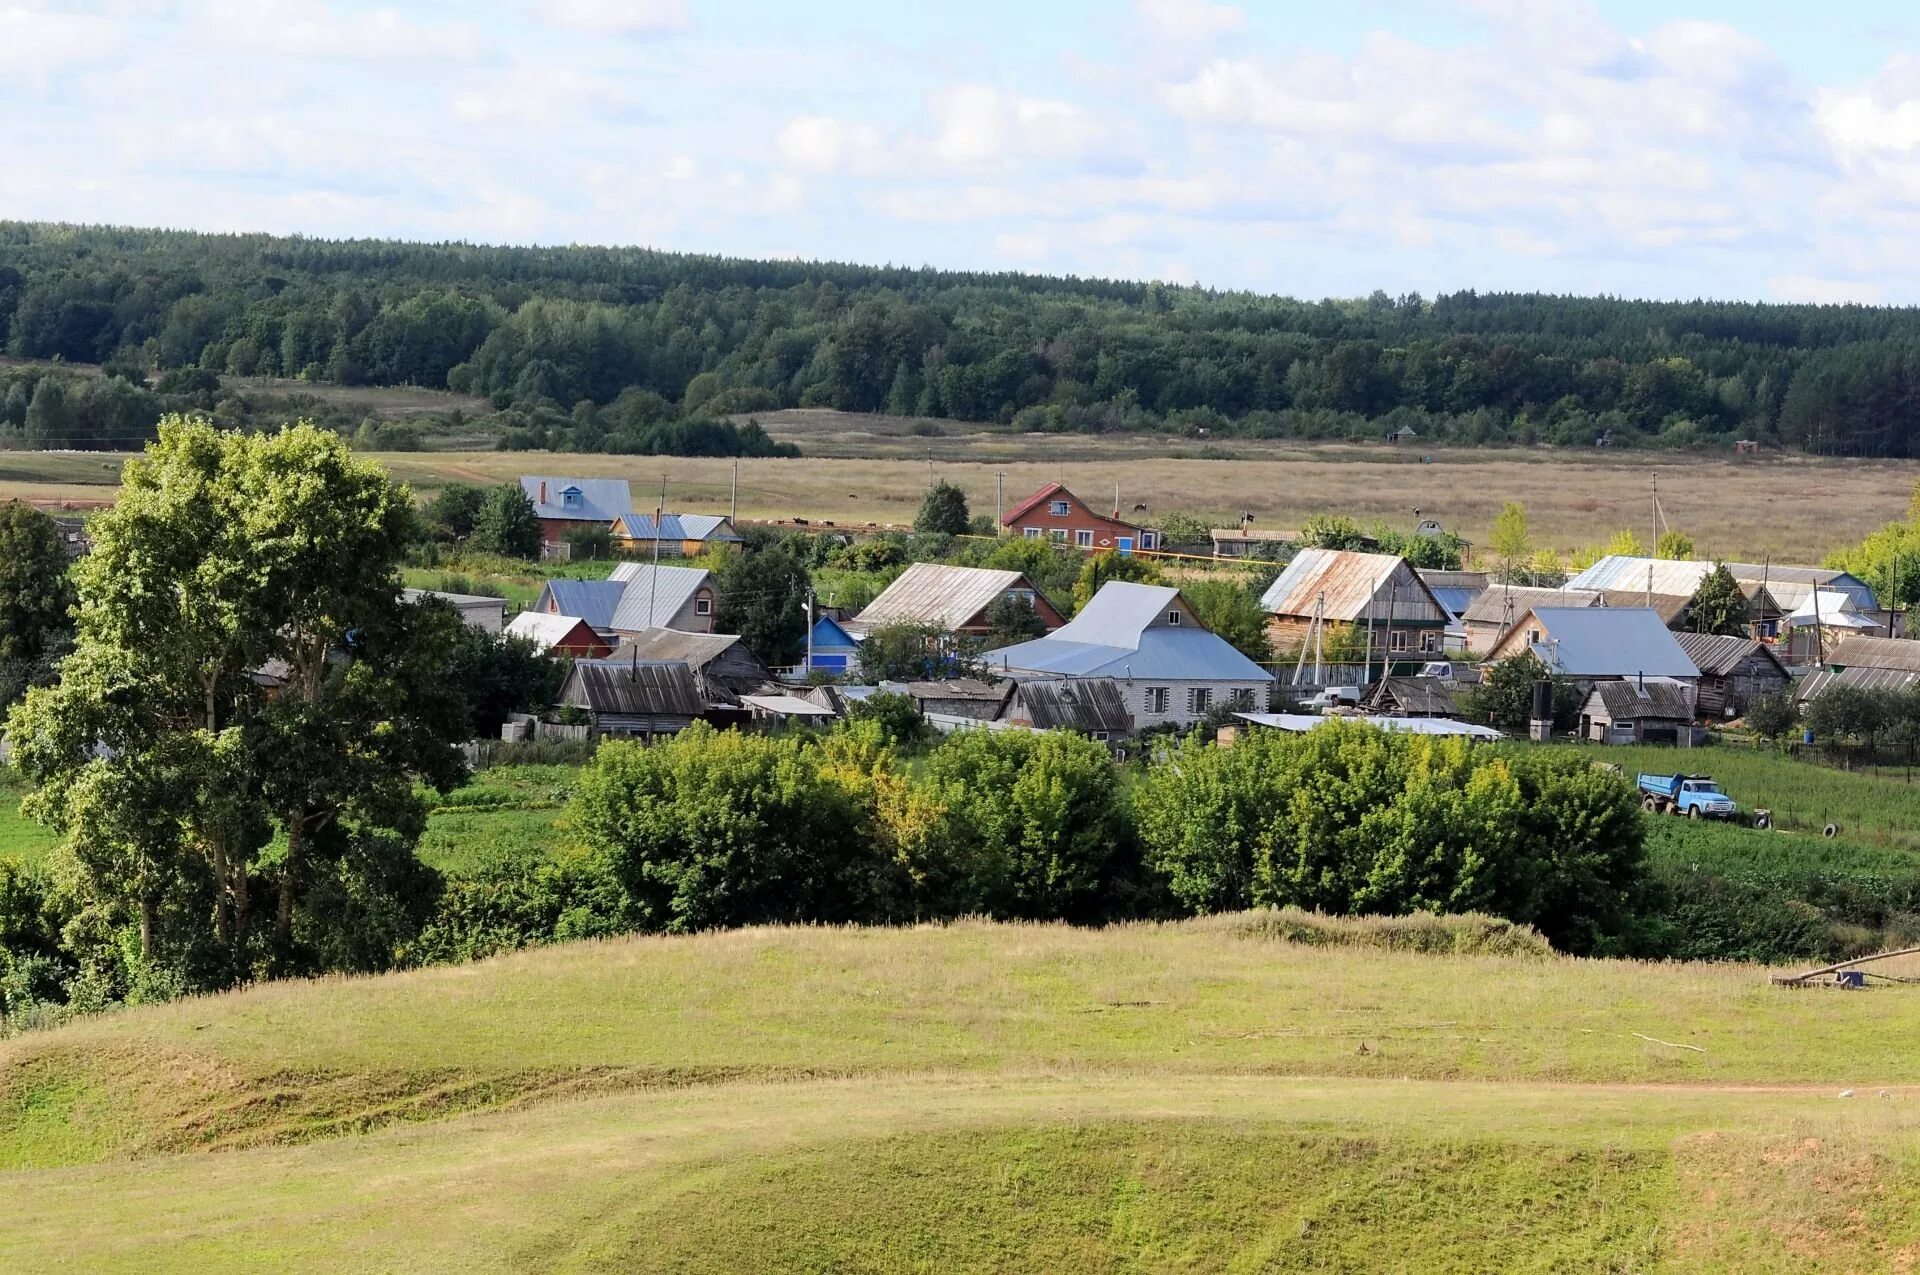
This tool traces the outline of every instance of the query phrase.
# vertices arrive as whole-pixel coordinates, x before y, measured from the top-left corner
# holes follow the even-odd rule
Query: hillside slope
[[[1917,1005],[1906,992],[1782,993],[1751,967],[1688,967],[1287,946],[1228,919],[1100,930],[978,924],[904,930],[763,930],[577,945],[389,977],[277,985],[102,1018],[0,1045],[0,1268],[41,1269],[746,1269],[1295,1270],[1882,1269],[1919,1250]]]

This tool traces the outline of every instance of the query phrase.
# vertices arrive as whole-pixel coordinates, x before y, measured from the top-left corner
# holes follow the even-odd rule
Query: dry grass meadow
[[[1662,966],[1531,956],[1444,956],[1275,942],[1261,924],[1218,919],[1102,929],[976,923],[900,930],[770,929],[581,944],[379,978],[280,984],[117,1014],[0,1044],[0,1269],[37,1270],[1308,1271],[1841,1271],[1897,1269],[1920,1249],[1920,1010],[1908,989],[1852,994],[1772,989],[1762,968]]]

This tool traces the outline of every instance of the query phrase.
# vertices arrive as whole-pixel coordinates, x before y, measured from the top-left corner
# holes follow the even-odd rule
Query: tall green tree
[[[1656,541],[1654,556],[1660,559],[1672,561],[1682,561],[1692,559],[1695,553],[1695,545],[1691,537],[1676,529],[1669,528],[1661,533]]]
[[[1271,645],[1266,630],[1266,615],[1260,604],[1258,594],[1239,579],[1209,579],[1182,583],[1181,593],[1202,623],[1255,662],[1264,663],[1272,659]]]
[[[51,517],[17,500],[0,505],[0,662],[39,659],[49,648],[58,632],[70,627],[74,593],[68,577],[68,561],[61,544],[58,526]]]
[[[1134,555],[1124,555],[1111,550],[1088,555],[1071,590],[1076,610],[1085,606],[1106,583],[1115,582],[1159,584],[1164,578],[1158,566],[1148,559]]]
[[[440,534],[454,540],[465,540],[471,536],[487,496],[487,489],[469,484],[453,483],[441,488],[426,508],[426,519],[430,527]]]
[[[94,551],[77,567],[78,635],[58,686],[32,690],[7,722],[18,763],[39,785],[34,808],[64,834],[82,896],[107,921],[137,921],[143,959],[156,958],[156,919],[175,917],[170,954],[215,953],[214,981],[258,970],[310,968],[308,953],[330,941],[325,917],[311,915],[300,933],[302,894],[351,871],[362,884],[408,866],[425,816],[418,785],[449,788],[463,775],[454,742],[465,736],[465,705],[445,674],[458,623],[448,608],[404,605],[398,568],[414,530],[413,502],[378,467],[357,461],[337,434],[302,424],[271,435],[224,434],[203,422],[172,419],[144,457],[127,464],[117,506],[93,521]],[[255,900],[271,900],[273,927],[263,933],[253,919]]]
[[[715,631],[739,635],[748,647],[772,668],[793,665],[805,654],[807,626],[805,607],[811,576],[794,548],[782,540],[734,555],[715,576],[719,596],[715,611]]]
[[[478,551],[528,559],[538,558],[541,546],[541,530],[534,504],[517,484],[502,484],[487,489],[473,520],[469,544]]]
[[[1528,518],[1524,506],[1519,502],[1507,502],[1493,523],[1490,538],[1490,547],[1499,565],[1500,579],[1513,582],[1532,551]]]
[[[60,377],[47,375],[38,380],[25,416],[24,437],[29,446],[41,448],[62,448],[75,446],[79,422],[70,402],[66,387]]]
[[[1689,627],[1700,633],[1747,636],[1751,633],[1751,607],[1740,586],[1724,563],[1719,563],[1702,580],[1692,599],[1689,612]]]
[[[913,528],[918,532],[931,532],[949,535],[962,535],[967,533],[970,516],[966,496],[959,487],[943,480],[937,483],[928,490],[917,513]]]

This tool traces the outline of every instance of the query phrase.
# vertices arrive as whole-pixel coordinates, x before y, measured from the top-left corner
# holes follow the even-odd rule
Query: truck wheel
[[[1688,809],[1687,816],[1690,820],[1699,820],[1701,817],[1701,810],[1696,806]]]
[[[1655,798],[1651,796],[1645,796],[1641,803],[1641,807],[1644,812],[1653,813],[1658,810],[1658,804]]]
[[[1822,834],[1825,839],[1832,839],[1838,836],[1839,830],[1839,826],[1835,823],[1829,822],[1824,826]]]
[[[1763,813],[1755,816],[1753,822],[1753,827],[1757,830],[1769,830],[1771,827],[1771,820],[1769,815]]]

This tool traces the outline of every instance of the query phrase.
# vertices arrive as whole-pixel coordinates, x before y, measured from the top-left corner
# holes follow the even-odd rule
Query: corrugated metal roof
[[[924,624],[952,630],[963,626],[1008,591],[1019,589],[1037,593],[1021,572],[915,562],[846,625],[850,631],[863,631],[894,624]]]
[[[1644,593],[1648,588],[1648,568],[1653,570],[1652,590],[1657,594],[1684,594],[1690,598],[1715,564],[1701,560],[1673,561],[1609,554],[1569,580],[1568,588],[1637,591]],[[1764,584],[1775,605],[1787,612],[1799,607],[1816,586],[1850,595],[1859,610],[1875,610],[1878,605],[1871,588],[1849,573],[1835,569],[1795,565],[1728,562],[1724,564],[1742,588]]]
[[[1129,639],[1162,621],[1180,598],[1177,588],[1111,580],[1056,634],[1064,639],[1126,645],[1125,641],[1115,643],[1114,638]]]
[[[523,476],[520,480],[521,489],[534,504],[536,515],[543,519],[551,519],[611,522],[633,512],[629,483],[624,479],[591,479],[539,476]],[[577,492],[580,500],[570,506],[565,498],[569,492]],[[542,500],[543,483],[546,500]]]
[[[424,598],[434,598],[442,600],[458,609],[486,606],[497,606],[504,608],[507,602],[504,598],[491,595],[476,595],[424,589],[406,588],[401,591],[402,599],[408,602],[416,602]]]
[[[610,627],[625,632],[666,627],[702,586],[711,584],[711,573],[701,568],[630,563],[623,563],[614,569],[611,579],[624,587],[620,600],[614,611]]]
[[[742,643],[738,635],[693,633],[661,628],[639,631],[622,641],[608,660],[637,659],[643,662],[679,661],[698,671]],[[743,648],[743,653],[758,667],[759,661]]]
[[[536,603],[536,610],[578,616],[597,629],[611,629],[614,615],[624,591],[624,586],[616,581],[551,579],[546,583]]]
[[[1268,683],[1273,676],[1217,635],[1200,628],[1152,628],[1142,632],[1135,648],[1072,641],[1055,635],[991,652],[984,657],[989,665],[1012,672],[1066,676],[1106,676],[1136,680],[1192,681]]]
[[[1678,595],[1690,598],[1697,590],[1704,577],[1713,570],[1714,563],[1695,560],[1671,560],[1608,554],[1566,582],[1569,589],[1633,592]]]
[[[1654,610],[1645,608],[1572,607],[1568,608],[1533,608],[1531,613],[1544,636],[1532,649],[1552,671],[1571,677],[1665,677],[1695,679],[1699,672]]]
[[[1648,678],[1643,681],[1631,679],[1596,683],[1589,698],[1598,697],[1608,716],[1615,721],[1649,720],[1692,720],[1693,706],[1685,685],[1671,680]]]
[[[1602,596],[1596,591],[1578,591],[1533,587],[1497,585],[1490,587],[1473,602],[1462,616],[1463,623],[1506,625],[1516,622],[1529,610],[1537,606],[1562,607],[1599,604]]]
[[[1676,632],[1674,636],[1681,647],[1704,675],[1728,676],[1752,654],[1758,652],[1785,671],[1777,656],[1767,645],[1754,639],[1735,635],[1722,635]]]
[[[1796,698],[1802,702],[1810,701],[1835,685],[1865,690],[1905,690],[1920,684],[1920,672],[1852,666],[1839,671],[1821,670],[1809,675],[1798,684]]]
[[[692,671],[682,662],[648,662],[577,661],[572,668],[562,692],[562,702],[586,708],[595,713],[647,716],[698,717],[708,708],[700,693]]]
[[[526,639],[532,642],[537,650],[543,653],[549,650],[585,621],[580,617],[528,611],[521,613],[506,625],[504,631],[506,635]]]
[[[809,700],[787,694],[768,694],[764,695],[743,695],[739,698],[744,705],[775,715],[814,718],[830,718],[836,715],[834,710]]]
[[[741,538],[732,528],[727,517],[722,515],[686,514],[665,513],[660,518],[663,539],[681,541],[710,541],[716,543],[740,542]],[[628,539],[651,540],[655,538],[654,515],[647,513],[636,513],[623,516],[614,532]]]
[[[1670,626],[1687,612],[1692,602],[1692,595],[1683,595],[1656,593],[1648,595],[1642,591],[1620,590],[1607,590],[1602,593],[1602,605],[1616,609],[1649,608],[1655,611],[1665,623]]]
[[[1490,587],[1493,583],[1489,572],[1481,571],[1433,569],[1415,567],[1415,574],[1431,588],[1437,589],[1441,587],[1477,591]]]
[[[1829,655],[1827,664],[1839,668],[1859,667],[1920,673],[1920,641],[1854,634],[1841,641]]]
[[[1318,612],[1326,621],[1347,622],[1365,619],[1370,605],[1404,563],[1398,556],[1346,550],[1302,549],[1263,595],[1261,605],[1269,615],[1311,616]],[[1401,594],[1417,589],[1431,599],[1430,590],[1409,570],[1407,587]],[[1387,619],[1385,601],[1372,612],[1377,619]],[[1395,609],[1396,619],[1409,613],[1405,610]],[[1413,600],[1404,596],[1399,600],[1403,606]]]
[[[908,682],[882,681],[879,688],[883,693],[904,695],[916,699],[999,701],[1007,697],[1012,688],[1004,682],[988,682],[975,679],[958,678],[949,680]]]
[[[1132,731],[1133,720],[1119,685],[1109,677],[1079,679],[1039,679],[1023,681],[1016,687],[1009,712],[1022,711],[1036,728],[1124,734]]]
[[[1236,713],[1235,717],[1253,724],[1298,733],[1309,731],[1335,720],[1353,722],[1385,730],[1414,734],[1437,735],[1457,735],[1486,740],[1498,740],[1506,738],[1501,732],[1492,728],[1443,718],[1408,718],[1362,715],[1345,715],[1335,718],[1296,714],[1270,713]]]

